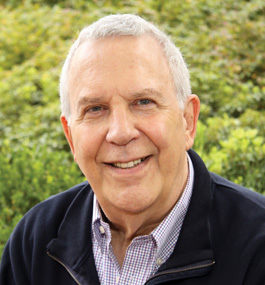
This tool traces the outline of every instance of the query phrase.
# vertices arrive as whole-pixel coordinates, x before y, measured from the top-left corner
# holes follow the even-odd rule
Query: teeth
[[[124,169],[129,168],[135,167],[137,165],[141,163],[144,159],[138,159],[138,160],[127,162],[129,163],[114,163],[113,165],[116,167]]]

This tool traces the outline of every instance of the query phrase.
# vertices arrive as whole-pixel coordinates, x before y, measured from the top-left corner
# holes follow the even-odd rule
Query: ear
[[[184,116],[186,123],[185,135],[186,139],[186,151],[190,149],[193,145],[196,134],[197,123],[199,115],[200,107],[200,101],[197,95],[189,95],[187,99],[184,109]]]
[[[61,115],[61,122],[63,127],[64,133],[66,137],[70,147],[75,160],[76,160],[75,152],[74,147],[71,131],[71,129],[65,116]]]

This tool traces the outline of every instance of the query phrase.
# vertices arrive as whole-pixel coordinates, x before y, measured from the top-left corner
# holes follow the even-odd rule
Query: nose
[[[140,136],[140,132],[136,127],[135,125],[136,121],[133,115],[134,114],[131,114],[130,110],[122,110],[121,108],[112,112],[109,118],[109,126],[108,131],[106,137],[107,142],[116,144],[117,145],[125,145],[127,144],[134,139],[138,138]]]

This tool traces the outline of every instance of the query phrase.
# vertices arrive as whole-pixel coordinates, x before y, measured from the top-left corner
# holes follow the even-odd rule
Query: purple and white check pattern
[[[181,197],[167,217],[152,231],[150,235],[135,237],[127,249],[122,268],[120,266],[114,254],[111,244],[111,231],[108,223],[104,222],[101,217],[101,213],[95,196],[94,200],[92,226],[92,239],[95,262],[101,285],[127,284],[144,284],[170,256],[175,246],[185,217],[189,204],[192,193],[194,175],[194,171],[192,163],[188,155],[189,173],[187,184]]]

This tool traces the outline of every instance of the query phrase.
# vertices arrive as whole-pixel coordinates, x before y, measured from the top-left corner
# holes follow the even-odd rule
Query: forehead
[[[75,57],[77,60],[81,57],[87,57],[96,56],[103,53],[112,52],[117,49],[119,50],[119,53],[129,53],[133,50],[140,50],[144,51],[151,46],[155,49],[160,53],[163,54],[162,48],[157,40],[153,36],[146,34],[148,35],[136,36],[123,36],[109,37],[97,39],[90,39],[83,42],[77,49],[74,56],[73,61]]]
[[[166,63],[167,66],[167,61],[165,57],[162,49],[157,40],[153,37],[149,35],[146,35],[137,37],[127,36],[123,36],[111,38],[110,37],[94,40],[88,40],[81,44],[78,48],[73,57],[71,62],[70,69],[71,73],[79,70],[81,66],[91,64],[95,67],[99,67],[108,62],[109,63],[115,66],[122,63],[127,64],[131,63],[132,64],[138,61],[144,62],[147,61],[155,63],[158,62],[162,65]],[[108,66],[104,66],[105,69]]]
[[[147,36],[134,37],[126,36],[111,38],[107,38],[95,40],[89,40],[83,43],[77,50],[72,60],[70,67],[69,85],[70,94],[79,94],[83,90],[98,90],[105,93],[113,87],[120,89],[121,93],[125,91],[139,87],[143,89],[150,88],[157,88],[163,84],[168,86],[170,83],[169,81],[173,82],[171,73],[168,67],[168,64],[163,51],[157,40],[152,37],[147,35]],[[141,85],[151,85],[149,86],[139,86]],[[134,92],[136,90],[130,90]]]

